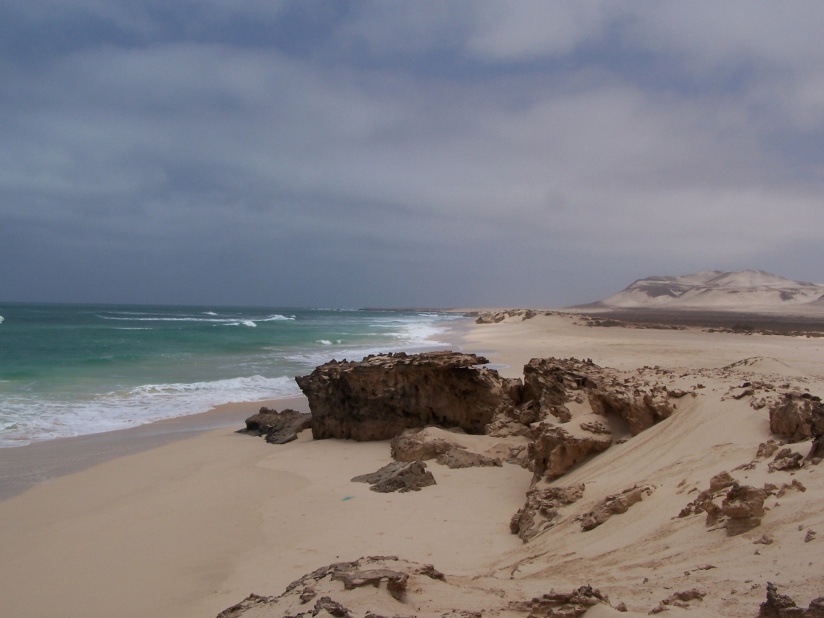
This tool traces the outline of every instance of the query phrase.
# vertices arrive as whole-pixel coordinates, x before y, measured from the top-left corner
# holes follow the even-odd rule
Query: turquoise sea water
[[[0,448],[31,442],[118,429],[162,419],[207,411],[214,405],[231,402],[251,402],[300,394],[293,376],[307,374],[316,366],[334,358],[360,359],[367,354],[388,351],[430,349],[448,347],[450,326],[462,317],[434,312],[357,311],[349,310],[18,304],[0,304]]]

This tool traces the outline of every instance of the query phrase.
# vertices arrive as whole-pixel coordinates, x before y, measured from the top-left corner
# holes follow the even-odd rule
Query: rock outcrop
[[[824,435],[824,405],[819,397],[810,395],[806,393],[788,393],[769,411],[770,425],[770,431],[790,442],[799,442]]]
[[[258,412],[245,420],[246,428],[238,432],[258,436],[265,436],[267,442],[274,444],[284,444],[296,439],[299,432],[312,427],[312,414],[298,412],[291,409],[285,409],[279,412],[262,406]]]
[[[357,476],[351,479],[354,482],[365,482],[371,485],[371,490],[382,493],[416,491],[428,486],[436,484],[434,477],[427,469],[426,464],[420,461],[411,462],[393,462],[381,468],[377,472]]]
[[[579,427],[575,428],[571,427],[567,428],[547,422],[543,422],[533,429],[533,441],[531,445],[531,458],[533,465],[534,477],[536,481],[542,479],[552,480],[561,476],[574,466],[587,459],[590,455],[604,451],[612,445],[612,435],[596,434]]]
[[[713,477],[709,489],[700,492],[696,498],[679,513],[679,517],[686,517],[692,514],[707,513],[705,522],[708,527],[725,528],[728,535],[733,536],[749,531],[761,524],[761,519],[765,513],[764,500],[778,489],[773,484],[760,488],[740,484],[727,473],[723,472]],[[716,502],[720,497],[721,503]]]
[[[591,511],[579,517],[582,530],[587,531],[591,530],[601,525],[614,515],[624,513],[632,506],[642,500],[644,495],[650,496],[654,490],[654,486],[646,485],[637,486],[637,485],[616,494],[608,496]]]
[[[799,608],[790,596],[779,594],[776,585],[768,581],[767,588],[767,597],[765,602],[761,603],[758,618],[824,618],[824,597],[819,597],[811,601],[807,609]]]
[[[543,358],[533,358],[524,368],[524,382],[521,399],[524,403],[534,402],[543,418],[553,417],[564,423],[571,419],[570,404],[584,404],[595,414],[602,417],[616,415],[625,421],[633,436],[673,414],[673,407],[669,402],[670,394],[664,386],[651,386],[641,383],[633,383],[621,378],[614,372],[596,365],[590,360]]]
[[[461,428],[469,433],[482,434],[498,409],[514,405],[511,397],[520,382],[503,379],[496,371],[478,366],[489,362],[484,358],[472,354],[444,351],[410,355],[403,353],[369,356],[359,362],[331,361],[317,368],[309,375],[296,378],[297,383],[308,399],[313,418],[313,435],[314,439],[333,438],[353,439],[358,441],[391,439],[405,429],[430,425]]]
[[[583,496],[585,485],[581,483],[566,487],[549,487],[545,488],[533,487],[528,491],[526,504],[513,516],[510,522],[510,531],[518,536],[525,542],[557,524],[560,520],[562,508],[576,502]]]

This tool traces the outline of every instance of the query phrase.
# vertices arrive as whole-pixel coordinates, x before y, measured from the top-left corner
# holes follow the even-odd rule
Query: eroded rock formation
[[[770,431],[790,442],[800,442],[824,434],[824,406],[819,397],[812,396],[807,393],[786,393],[781,400],[769,410],[770,426]]]
[[[812,600],[807,609],[799,608],[790,596],[779,594],[776,585],[768,581],[767,588],[767,597],[765,602],[761,603],[758,618],[824,618],[824,596]]]
[[[484,358],[472,354],[445,351],[411,355],[400,353],[370,356],[358,362],[332,361],[316,368],[311,374],[295,379],[308,398],[313,417],[313,435],[314,439],[333,438],[355,439],[360,441],[391,439],[405,429],[430,425],[461,428],[469,433],[482,434],[498,408],[514,405],[510,395],[519,383],[501,378],[496,371],[478,366],[489,362]]]
[[[527,502],[512,518],[510,522],[510,530],[513,534],[517,534],[525,543],[542,532],[554,526],[560,519],[562,508],[576,502],[583,496],[585,485],[581,483],[566,487],[552,487],[542,488],[533,486],[527,493]]]

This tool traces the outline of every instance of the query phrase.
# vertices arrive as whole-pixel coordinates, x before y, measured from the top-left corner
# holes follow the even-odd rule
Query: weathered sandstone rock
[[[791,442],[797,442],[824,435],[824,406],[819,397],[812,396],[807,393],[787,393],[769,412],[771,432]]]
[[[487,359],[471,354],[446,351],[409,355],[404,353],[370,356],[358,362],[332,361],[316,368],[310,375],[295,378],[308,399],[313,418],[313,435],[315,439],[332,438],[352,439],[361,441],[390,439],[408,428],[435,425],[460,428],[470,433],[481,434],[499,407],[513,406],[512,395],[520,382],[502,379],[496,371],[477,366],[487,363]]]
[[[575,465],[583,461],[591,455],[605,450],[612,445],[612,437],[601,434],[595,434],[579,428],[573,434],[573,427],[567,429],[559,425],[543,422],[534,428],[533,433],[534,441],[531,449],[534,477],[536,481],[543,478],[550,480],[560,477]]]
[[[749,531],[760,524],[765,511],[764,506],[764,501],[769,494],[766,490],[736,483],[730,489],[721,504],[721,514],[727,518],[725,526],[728,535],[733,536]]]
[[[572,402],[587,404],[593,413],[603,417],[615,414],[626,422],[633,436],[672,415],[673,409],[669,401],[669,391],[663,386],[649,386],[620,380],[616,374],[587,360],[546,358],[542,359],[534,358],[524,368],[524,383],[521,396],[522,403],[535,402],[543,419],[552,416],[565,423],[571,417],[568,405]]]
[[[283,444],[296,439],[299,432],[312,427],[312,414],[298,412],[291,409],[285,409],[280,412],[262,406],[258,412],[245,420],[246,428],[239,431],[239,433],[246,433],[250,435],[265,436],[267,442],[275,444]]]
[[[758,618],[824,618],[824,596],[812,600],[806,610],[798,607],[791,597],[785,595],[779,594],[776,585],[768,581],[767,588],[767,597],[766,601],[761,603]]]
[[[599,526],[606,522],[612,515],[625,513],[631,506],[641,501],[644,495],[650,496],[654,490],[654,487],[650,485],[644,485],[640,486],[634,486],[621,492],[621,493],[608,496],[591,511],[583,515],[579,518],[581,523],[582,530],[587,531]]]
[[[583,496],[585,485],[583,483],[565,487],[531,488],[527,493],[526,505],[517,511],[510,521],[510,531],[526,542],[558,523],[560,515],[560,509],[577,501]]]
[[[609,605],[609,599],[598,590],[588,585],[578,588],[569,593],[561,593],[551,592],[535,598],[528,602],[514,602],[510,604],[510,609],[521,612],[528,613],[529,617],[542,618],[575,618],[583,615],[592,607],[600,604]]]
[[[379,493],[417,491],[424,487],[436,484],[434,477],[426,468],[426,464],[419,461],[411,462],[392,462],[375,472],[354,477],[352,482],[365,482],[372,485],[370,489]]]

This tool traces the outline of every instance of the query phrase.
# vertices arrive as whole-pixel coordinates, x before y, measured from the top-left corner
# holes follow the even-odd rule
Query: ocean
[[[419,351],[449,347],[451,329],[464,317],[442,312],[312,309],[188,307],[0,303],[0,448],[24,445],[36,441],[110,431],[164,419],[208,411],[212,406],[233,402],[251,402],[300,395],[294,376],[303,375],[331,359],[357,360],[369,354],[392,351]]]

